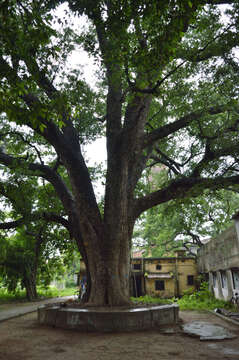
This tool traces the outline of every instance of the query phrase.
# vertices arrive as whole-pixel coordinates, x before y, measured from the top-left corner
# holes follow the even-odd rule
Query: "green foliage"
[[[68,279],[70,280],[66,280],[65,285],[65,286],[68,290],[68,288],[73,288],[75,285],[75,280],[73,279]]]
[[[164,305],[165,304],[170,304],[171,302],[171,300],[167,299],[163,299],[158,297],[154,297],[147,295],[144,296],[136,297],[137,298],[131,297],[131,301],[135,304],[138,305],[157,304],[161,305],[160,304]]]
[[[203,282],[200,287],[199,291],[194,292],[190,294],[190,293],[185,294],[182,298],[177,300],[177,302],[180,308],[180,310],[213,310],[217,308],[224,308],[230,310],[235,310],[235,307],[229,302],[222,300],[216,299],[213,295],[208,289],[208,284],[207,282]]]
[[[173,255],[175,250],[184,245],[189,248],[192,244],[196,247],[201,246],[201,240],[207,238],[213,238],[233,224],[232,217],[237,211],[238,207],[239,195],[229,189],[225,190],[211,191],[204,190],[202,196],[184,199],[178,199],[156,207],[149,210],[141,218],[134,231],[134,242],[135,246],[139,245],[147,250],[144,255],[148,256],[149,250],[154,257],[167,256]],[[149,185],[151,188],[160,187],[165,180],[165,169],[156,174],[151,175]]]
[[[9,292],[8,291],[6,288],[1,287],[0,290],[0,303],[9,303],[19,301],[25,301],[26,299],[26,294],[25,290],[18,289],[15,293]]]
[[[79,257],[75,251],[75,244],[71,242],[67,243],[67,233],[59,229],[51,232],[47,225],[40,237],[36,234],[28,235],[24,228],[19,228],[17,234],[9,238],[3,238],[0,243],[1,255],[0,273],[2,286],[6,287],[8,292],[17,293],[20,287],[24,288],[29,278],[35,285],[41,285],[41,287],[47,289],[53,279],[57,280],[63,278],[71,265],[72,267],[71,271],[77,271],[77,262]],[[38,230],[32,227],[31,230],[34,231]]]
[[[20,282],[31,273],[32,269],[32,263],[34,260],[34,255],[31,249],[31,245],[33,245],[28,243],[29,237],[26,236],[24,240],[20,235],[20,237],[12,237],[8,242],[5,238],[5,244],[3,245],[4,240],[2,238],[1,246],[5,246],[5,255],[1,263],[0,269],[2,278],[2,282],[4,286],[6,286],[9,292],[15,292]]]
[[[158,305],[177,303],[181,310],[213,310],[217,308],[224,308],[235,312],[235,308],[232,303],[222,300],[216,299],[213,295],[208,289],[208,283],[204,281],[201,285],[199,290],[192,292],[189,288],[185,293],[180,299],[175,298],[169,299],[162,299],[158,297],[154,297],[147,295],[136,298],[131,298],[131,301],[137,305],[142,304],[146,305],[151,304],[160,304]]]
[[[40,298],[48,298],[61,297],[75,295],[77,288],[78,287],[71,286],[70,288],[70,286],[60,290],[54,287],[48,287],[47,289],[40,287],[38,289],[38,293]]]
[[[8,174],[8,181],[0,183],[2,187],[1,198],[2,204],[5,203],[7,211],[1,212],[2,222],[15,221],[17,229],[13,235],[6,231],[1,230],[1,235],[0,248],[1,252],[0,261],[0,269],[1,283],[7,288],[9,292],[17,293],[19,288],[25,288],[29,282],[34,286],[40,284],[45,287],[48,287],[52,280],[63,276],[73,260],[77,258],[75,248],[75,243],[69,238],[69,234],[64,227],[50,224],[44,217],[44,212],[54,213],[60,215],[65,215],[62,211],[61,204],[51,184],[46,184],[40,185],[35,178],[29,178],[17,173],[12,174]],[[8,145],[13,151],[25,151],[25,145],[31,149],[28,143],[23,144],[22,148],[15,148],[10,141]],[[21,218],[23,223],[16,224]],[[17,139],[20,132],[16,134]]]
[[[0,4],[0,173],[3,179],[0,185],[1,201],[11,209],[0,215],[2,222],[13,221],[17,232],[17,240],[3,232],[2,236],[9,239],[1,244],[3,261],[9,260],[9,266],[3,264],[4,278],[11,290],[35,269],[37,279],[47,286],[53,272],[63,273],[65,265],[71,261],[72,238],[76,239],[84,257],[94,256],[95,244],[99,244],[99,257],[108,252],[100,246],[114,246],[113,238],[123,249],[128,238],[119,233],[124,231],[130,236],[134,221],[145,211],[161,203],[160,208],[151,210],[140,223],[145,228],[137,233],[148,249],[154,245],[153,256],[172,254],[166,243],[176,239],[188,243],[191,237],[198,245],[198,238],[213,235],[229,224],[229,218],[239,198],[217,190],[223,188],[238,193],[238,97],[239,93],[238,72],[239,67],[236,51],[238,46],[239,8],[237,0],[226,8],[226,22],[222,7],[207,4],[204,0],[146,1],[142,0],[118,1],[84,0],[52,1],[8,0]],[[91,183],[103,174],[102,170],[88,167],[82,147],[105,134],[107,138],[108,168],[106,172],[106,197],[98,203]],[[98,84],[89,84],[81,67],[82,48],[92,57],[98,70]],[[154,166],[159,166],[162,170],[158,175],[158,181],[151,187],[145,180]],[[38,233],[42,229],[44,239],[36,256],[34,236],[25,237],[26,233]],[[119,216],[121,221],[115,226],[111,221]],[[51,227],[52,218],[60,225]],[[122,249],[114,249],[120,255]],[[225,204],[231,208],[225,211]]]
[[[65,289],[61,290],[57,289],[53,287],[49,287],[46,289],[41,287],[37,287],[37,292],[39,296],[39,300],[46,298],[62,297],[67,296],[75,295],[77,288],[73,287],[69,287]],[[0,290],[0,304],[2,304],[14,302],[25,302],[26,300],[26,291],[18,288],[16,292],[13,293],[8,291],[6,288],[1,287]]]

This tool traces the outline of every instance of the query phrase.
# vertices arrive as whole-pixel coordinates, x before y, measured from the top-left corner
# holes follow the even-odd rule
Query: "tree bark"
[[[26,290],[26,296],[29,301],[32,301],[37,299],[38,297],[36,283],[36,278],[34,274],[30,274],[29,276],[25,276],[23,280],[23,284]]]
[[[86,265],[87,283],[87,290],[86,295],[83,300],[90,306],[117,306],[129,304],[129,285],[130,263],[130,242],[129,231],[115,232],[110,232],[108,227],[100,239],[94,234],[89,235],[89,232],[84,234],[83,235],[85,247],[85,254],[83,258]],[[116,221],[120,220],[116,217]]]

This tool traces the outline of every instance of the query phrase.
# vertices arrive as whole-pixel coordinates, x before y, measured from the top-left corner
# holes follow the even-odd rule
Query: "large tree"
[[[65,225],[76,242],[87,267],[88,277],[88,303],[92,305],[117,305],[129,303],[130,250],[132,233],[135,221],[146,210],[154,206],[174,199],[191,197],[200,194],[206,189],[211,189],[237,186],[239,180],[238,167],[238,73],[239,69],[235,50],[239,43],[238,31],[239,9],[237,1],[207,0],[151,0],[66,0],[74,16],[74,32],[65,17],[57,20],[63,29],[57,30],[55,12],[61,1],[45,0],[6,0],[0,4],[0,109],[2,114],[0,162],[7,173],[41,178],[50,183],[61,203],[61,223]],[[97,203],[92,182],[92,176],[83,154],[82,145],[105,132],[107,140],[107,164],[103,210]],[[100,67],[99,74],[100,83],[93,89],[85,82],[81,71],[77,67],[69,69],[68,54],[81,45]],[[165,179],[160,188],[144,195],[139,189],[141,177],[147,166],[162,165],[170,169],[171,177]],[[226,4],[227,15],[221,16]],[[45,204],[50,209],[51,197]]]

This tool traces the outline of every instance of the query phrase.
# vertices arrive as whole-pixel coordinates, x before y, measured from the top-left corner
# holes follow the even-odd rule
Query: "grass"
[[[46,290],[42,289],[38,289],[38,292],[39,296],[44,297],[49,297],[47,298],[54,297],[60,297],[67,296],[76,295],[76,293],[78,289],[77,287],[68,288],[62,289],[60,290],[54,287],[52,287]]]
[[[208,289],[208,283],[202,283],[199,291],[186,293],[182,298],[178,299],[175,298],[171,299],[164,299],[156,297],[152,297],[148,295],[142,297],[134,298],[130,299],[136,304],[159,304],[159,305],[176,303],[180,306],[180,310],[213,310],[217,308],[222,308],[233,311],[237,311],[234,305],[229,302],[217,299],[213,295]]]
[[[137,305],[141,305],[139,304],[145,305],[149,304],[160,305],[171,304],[172,302],[172,300],[170,299],[165,299],[157,297],[153,297],[149,295],[144,295],[146,296],[142,296],[135,298],[136,297],[131,297],[131,301]]]
[[[62,297],[65,296],[76,295],[77,289],[77,287],[62,289],[64,290],[59,290],[55,287],[51,287],[47,289],[39,288],[37,289],[38,293],[39,299],[44,298]],[[26,292],[23,290],[19,290],[15,293],[9,293],[6,289],[2,288],[0,288],[0,304],[13,302],[26,301]]]

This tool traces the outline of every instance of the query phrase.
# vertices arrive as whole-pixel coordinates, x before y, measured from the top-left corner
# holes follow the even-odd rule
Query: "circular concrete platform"
[[[38,308],[38,320],[40,324],[51,325],[51,326],[60,328],[91,332],[95,331],[106,332],[145,330],[159,328],[164,325],[168,325],[177,324],[179,319],[179,309],[178,305],[165,305],[159,306],[139,307],[123,309],[118,308],[116,309],[96,308],[94,309],[69,307],[63,307],[58,304],[47,304]]]

